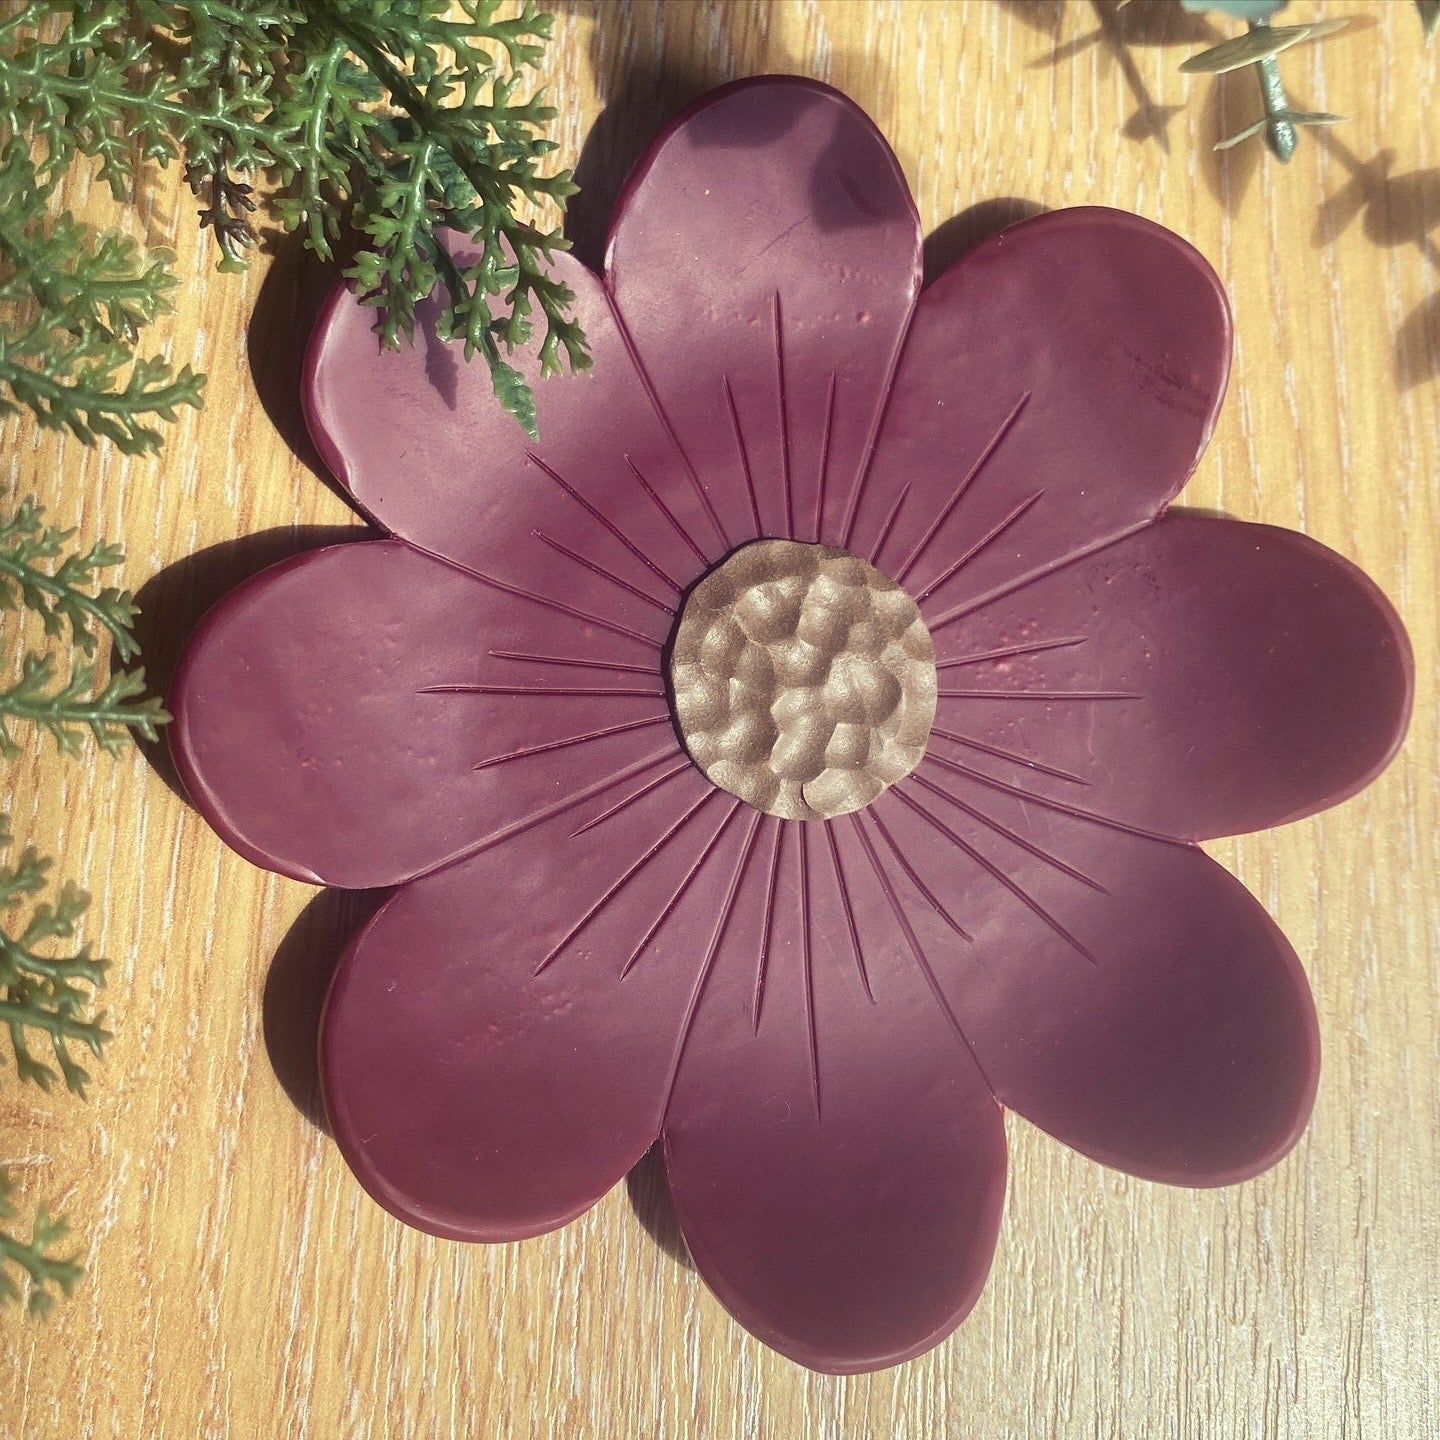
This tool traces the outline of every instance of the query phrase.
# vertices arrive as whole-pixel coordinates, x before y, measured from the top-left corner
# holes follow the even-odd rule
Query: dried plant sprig
[[[1346,18],[1334,18],[1300,25],[1274,26],[1263,20],[1251,20],[1246,34],[1233,38],[1188,58],[1179,67],[1183,73],[1224,74],[1269,59],[1297,45],[1318,40],[1344,29],[1349,23]]]

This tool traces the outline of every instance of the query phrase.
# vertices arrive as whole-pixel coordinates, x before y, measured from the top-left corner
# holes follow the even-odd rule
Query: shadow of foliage
[[[1440,287],[1440,244],[1433,233],[1440,228],[1440,167],[1394,173],[1396,151],[1385,148],[1363,162],[1340,136],[1329,130],[1318,132],[1316,139],[1345,172],[1345,182],[1321,203],[1311,241],[1317,249],[1331,244],[1358,222],[1372,244],[1389,250],[1413,245],[1427,260]],[[1440,291],[1438,287],[1400,326],[1396,336],[1395,366],[1398,385],[1405,391],[1440,377]]]

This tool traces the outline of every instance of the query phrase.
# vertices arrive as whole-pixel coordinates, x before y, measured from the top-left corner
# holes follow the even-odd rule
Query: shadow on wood
[[[1097,46],[1121,72],[1136,107],[1120,130],[1125,138],[1141,142],[1153,140],[1168,154],[1170,122],[1187,108],[1185,104],[1161,103],[1155,99],[1131,51],[1132,47],[1183,47],[1200,51],[1225,37],[1204,16],[1189,14],[1171,0],[1090,0],[1087,7],[1094,26],[1071,40],[1061,40],[1066,7],[1033,4],[1031,0],[998,0],[1008,11],[1055,42],[1051,52],[1031,62],[1030,68],[1047,68],[1076,59]]]
[[[1333,131],[1319,130],[1315,138],[1347,173],[1347,181],[1321,204],[1311,242],[1318,249],[1334,242],[1359,220],[1368,239],[1379,248],[1392,249],[1413,245],[1429,263],[1437,289],[1405,319],[1396,334],[1396,381],[1404,391],[1440,378],[1440,243],[1433,233],[1440,228],[1440,167],[1392,174],[1397,152],[1386,147],[1365,162]]]
[[[264,1043],[272,1070],[296,1109],[317,1128],[330,1133],[321,1095],[317,1048],[320,1020],[331,977],[348,944],[392,892],[388,889],[353,891],[326,889],[317,894],[303,909],[275,951],[265,982],[262,1006]]]
[[[349,263],[349,253],[333,262],[324,262],[304,246],[298,234],[276,240],[273,246],[274,260],[264,274],[246,332],[247,359],[255,391],[267,416],[296,457],[315,475],[343,495],[321,460],[306,427],[301,401],[305,352],[320,309],[341,277],[343,265]]]
[[[657,1141],[629,1172],[626,1178],[627,1198],[640,1224],[665,1254],[687,1269],[694,1269],[677,1219],[668,1187],[661,1148]]]

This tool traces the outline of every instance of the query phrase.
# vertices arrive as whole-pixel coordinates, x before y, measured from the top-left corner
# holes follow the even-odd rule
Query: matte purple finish
[[[322,1022],[322,1075],[337,1142],[371,1195],[406,1222],[456,1239],[513,1240],[561,1225],[600,1198],[659,1136],[679,1218],[697,1265],[730,1311],[765,1342],[817,1370],[870,1370],[924,1352],[960,1322],[982,1289],[998,1230],[1005,1178],[1004,1106],[1103,1162],[1152,1179],[1203,1186],[1245,1179],[1285,1154],[1309,1117],[1319,1064],[1315,1014],[1297,957],[1257,902],[1192,842],[1291,820],[1351,795],[1382,769],[1405,732],[1414,669],[1402,627],[1384,597],[1349,563],[1296,533],[1166,511],[1208,440],[1227,376],[1230,320],[1216,277],[1190,246],[1144,219],[1098,208],[1044,214],[983,243],[920,295],[920,228],[897,163],[873,125],[836,91],[774,76],[713,91],[676,122],[637,169],[619,206],[603,279],[558,256],[595,354],[595,372],[539,385],[540,443],[530,444],[489,393],[487,376],[433,337],[397,354],[377,351],[367,312],[338,290],[312,343],[305,397],[316,444],[363,510],[394,537],[303,555],[242,585],[203,621],[176,681],[172,740],[191,795],[228,841],[257,863],[324,884],[402,886],[350,946]],[[811,825],[763,815],[709,784],[682,751],[663,696],[663,650],[682,593],[732,548],[760,534],[848,546],[911,590],[935,639],[941,696],[929,752],[916,771],[857,814]]]

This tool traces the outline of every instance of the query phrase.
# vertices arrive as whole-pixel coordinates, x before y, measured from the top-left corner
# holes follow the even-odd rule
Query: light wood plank
[[[831,80],[868,108],[897,147],[927,226],[969,237],[1006,202],[1122,205],[1173,226],[1214,260],[1234,300],[1238,340],[1231,398],[1187,501],[1302,529],[1360,562],[1401,605],[1416,645],[1421,697],[1408,748],[1377,786],[1324,818],[1213,848],[1267,903],[1308,963],[1318,997],[1327,1061],[1314,1121],[1296,1152],[1271,1174],[1233,1191],[1186,1193],[1110,1175],[1014,1121],[1010,1208],[991,1284],[971,1320],[931,1356],[877,1376],[839,1380],[805,1374],[744,1335],[636,1216],[655,1210],[650,1175],[563,1232],[519,1247],[467,1248],[408,1232],[369,1202],[285,1086],[306,1098],[305,1028],[353,911],[233,857],[139,753],[75,764],[43,750],[9,772],[15,826],[99,895],[93,933],[116,963],[108,998],[117,1035],[88,1105],[0,1088],[0,1133],[27,1195],[58,1200],[90,1242],[88,1281],[45,1327],[1,1317],[0,1434],[34,1440],[231,1437],[874,1436],[1316,1437],[1440,1435],[1436,1173],[1440,1166],[1439,714],[1434,703],[1440,455],[1440,157],[1436,130],[1438,49],[1425,53],[1408,3],[1296,4],[1297,15],[1354,13],[1353,31],[1286,60],[1296,99],[1356,117],[1279,168],[1250,146],[1213,158],[1210,141],[1256,114],[1250,78],[1186,79],[1181,44],[1136,44],[1117,56],[1089,0],[761,0],[595,3],[561,5],[550,80],[563,154],[572,163],[604,106],[588,165],[599,201],[670,112],[710,84],[741,74],[787,69]],[[289,246],[239,280],[215,275],[174,176],[134,208],[133,227],[179,248],[181,308],[154,338],[211,373],[208,410],[182,418],[161,458],[130,460],[8,422],[0,446],[7,491],[35,492],[60,522],[125,541],[130,584],[146,584],[148,661],[163,674],[206,601],[316,527],[353,525],[351,513],[293,452],[258,396],[250,356],[288,434],[295,430],[297,256]],[[1144,104],[1169,114],[1166,144],[1134,134]],[[75,203],[107,213],[80,177]]]

